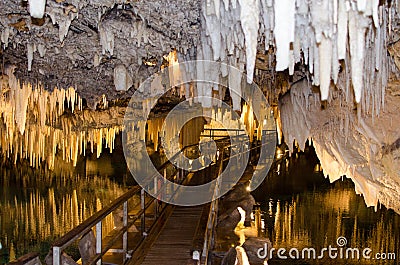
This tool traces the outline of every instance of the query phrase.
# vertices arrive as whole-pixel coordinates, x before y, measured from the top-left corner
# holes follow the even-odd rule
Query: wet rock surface
[[[237,257],[236,250],[234,247],[231,247],[227,253],[225,255],[221,263],[221,265],[235,265],[236,261],[236,255]]]
[[[240,220],[240,214],[237,208],[240,207],[246,212],[244,223],[245,225],[249,226],[251,219],[251,215],[255,201],[254,197],[250,193],[247,189],[249,183],[238,183],[227,195],[222,198],[220,208],[218,226],[223,228],[230,229],[234,229]]]
[[[264,265],[269,258],[267,253],[264,258],[265,252],[272,248],[272,242],[267,238],[253,237],[255,238],[249,238],[243,243],[242,247],[246,254],[248,260],[251,265]],[[237,261],[235,260],[239,257],[237,254],[237,250],[235,247],[231,247],[225,254],[224,258],[222,260],[221,265],[235,265]],[[261,253],[260,258],[258,253]],[[262,251],[258,250],[262,249]]]
[[[217,226],[219,237],[227,242],[231,242],[231,245],[237,247],[231,247],[225,254],[220,262],[223,265],[240,264],[236,261],[237,257],[241,259],[245,251],[246,255],[245,259],[249,260],[250,264],[263,264],[265,259],[258,257],[258,249],[270,249],[272,246],[271,242],[268,238],[254,237],[248,237],[238,250],[237,248],[240,244],[237,235],[235,235],[234,230],[236,231],[238,225],[241,220],[241,216],[238,207],[241,207],[246,213],[246,217],[241,227],[244,225],[255,227],[250,223],[252,222],[251,215],[255,201],[254,197],[250,193],[247,188],[248,186],[248,182],[239,183],[220,200],[220,208]],[[240,255],[237,255],[237,251],[240,251]]]
[[[250,264],[254,265],[263,264],[264,264],[264,260],[268,260],[268,251],[272,248],[272,244],[270,240],[267,238],[253,237],[255,238],[249,238],[244,242],[242,246],[245,250],[249,260]],[[262,258],[265,253],[266,257],[267,258]],[[262,249],[262,251],[258,250]],[[264,252],[267,251],[267,253]],[[258,255],[261,254],[260,256]]]

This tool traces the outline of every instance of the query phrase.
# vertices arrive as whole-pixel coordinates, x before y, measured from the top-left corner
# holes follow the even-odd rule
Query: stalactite
[[[71,9],[67,12],[63,11],[66,9],[57,8],[57,7],[48,6],[46,13],[51,19],[53,25],[58,24],[59,31],[58,32],[59,41],[62,43],[67,35],[72,21],[76,18],[78,17],[78,13],[76,9]]]
[[[274,30],[276,45],[277,45],[276,58],[277,62],[276,66],[276,70],[280,71],[284,70],[289,67],[289,59],[290,43],[294,41],[294,15],[295,1],[286,0],[284,1],[275,1],[274,9],[275,19],[275,26]]]
[[[25,84],[19,89],[18,87],[16,90],[12,91],[14,94],[14,102],[15,105],[13,109],[16,113],[13,113],[15,117],[15,122],[18,128],[19,128],[19,132],[23,135],[25,130],[26,122],[27,111],[28,105],[28,101],[32,91],[32,86],[29,84],[25,85]],[[13,100],[9,100],[12,102]]]
[[[347,2],[344,0],[339,0],[338,7],[338,15],[337,32],[338,36],[337,37],[338,57],[339,60],[345,59],[346,57],[347,38],[348,30],[348,15],[346,5]]]
[[[35,50],[35,45],[32,43],[28,43],[27,46],[27,51],[28,67],[28,71],[31,71],[32,63]]]
[[[35,18],[43,18],[45,10],[46,2],[46,0],[29,0],[29,11],[31,16]]]
[[[6,72],[9,77],[6,92],[0,99],[0,109],[3,114],[2,116],[3,126],[0,126],[0,141],[1,151],[4,156],[12,158],[15,164],[19,158],[21,159],[28,159],[32,167],[39,167],[43,161],[46,161],[48,168],[53,169],[57,152],[61,153],[64,160],[71,163],[75,166],[80,154],[85,154],[86,150],[86,141],[90,141],[96,148],[97,156],[101,155],[103,139],[111,152],[114,146],[115,135],[121,131],[121,126],[106,128],[88,128],[83,131],[76,131],[72,122],[66,117],[61,117],[64,112],[64,104],[66,103],[71,112],[82,111],[82,100],[78,95],[73,87],[69,87],[67,90],[55,88],[52,93],[46,90],[39,84],[34,87],[29,83],[20,84],[13,74],[15,68],[11,67]]]
[[[240,19],[242,27],[245,37],[246,55],[247,65],[247,82],[252,84],[256,57],[257,49],[257,40],[259,25],[259,0],[244,1],[246,0],[238,0],[241,7],[240,15]]]
[[[356,11],[349,11],[349,28],[350,44],[351,66],[351,73],[356,103],[360,103],[363,87],[364,65],[365,33],[368,26],[368,20],[361,14]]]
[[[107,52],[111,53],[109,54],[112,55],[113,55],[114,51],[114,34],[111,29],[107,28],[108,27],[101,25],[103,24],[99,24],[100,42],[101,42],[102,50],[102,54],[104,54]]]
[[[0,38],[1,42],[4,43],[4,48],[7,48],[8,46],[9,38],[10,36],[10,32],[11,28],[10,27],[6,27],[1,31]]]
[[[249,137],[250,142],[253,142],[254,132],[256,126],[256,122],[254,118],[253,109],[251,105],[245,104],[242,108],[242,112],[240,120],[245,126],[245,128]]]
[[[129,73],[126,68],[123,64],[119,64],[115,66],[114,71],[114,85],[116,90],[119,91],[125,91],[129,89],[133,84],[133,81]]]
[[[217,0],[203,5],[202,20],[204,27],[197,55],[197,60],[220,60],[242,70],[242,63],[246,62],[247,82],[252,81],[254,70],[254,60],[259,40],[265,39],[264,47],[268,50],[270,44],[274,46],[276,58],[275,71],[282,71],[289,68],[289,73],[293,75],[295,63],[304,62],[312,76],[313,85],[320,86],[322,100],[327,100],[329,96],[329,89],[332,80],[335,85],[348,94],[347,102],[361,102],[365,110],[372,106],[374,114],[378,114],[383,105],[384,89],[387,82],[387,69],[380,69],[382,64],[386,65],[388,61],[388,56],[383,54],[387,47],[382,38],[390,28],[390,17],[393,8],[387,8],[386,3],[381,3],[377,0],[369,1],[326,0],[316,1],[301,0],[297,1],[225,1],[221,3]],[[366,49],[376,49],[376,71],[370,70],[369,62],[365,61]],[[202,73],[206,71],[199,66],[198,77],[219,75],[219,79],[226,76],[224,69],[219,69],[210,73]],[[341,86],[339,74],[343,76],[353,85],[354,97],[349,94],[349,85]],[[208,95],[212,87],[205,85],[197,85],[198,95]],[[228,73],[229,88],[241,85],[236,77]],[[344,60],[347,69],[340,74],[340,60]],[[366,91],[372,100],[368,99],[368,103],[361,99]],[[239,109],[236,98],[231,93],[235,110]],[[350,54],[347,53],[347,46],[350,46]],[[364,80],[363,76],[369,76],[369,80]],[[351,78],[347,76],[350,68]],[[217,9],[223,4],[224,8]],[[207,102],[201,102],[206,106]]]
[[[146,137],[147,140],[153,143],[154,150],[156,151],[158,150],[159,140],[159,133],[161,133],[164,120],[163,118],[154,118],[152,119],[147,121],[148,127]]]
[[[320,82],[321,100],[327,100],[329,95],[329,90],[331,79],[331,71],[332,49],[332,45],[331,40],[323,36],[321,38],[321,42],[319,46],[319,65],[321,66],[319,70],[320,72]]]

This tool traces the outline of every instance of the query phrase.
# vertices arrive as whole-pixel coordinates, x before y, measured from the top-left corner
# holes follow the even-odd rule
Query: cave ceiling
[[[14,159],[31,157],[31,166],[46,158],[52,166],[57,148],[62,149],[64,160],[76,162],[78,154],[85,154],[86,146],[77,147],[75,143],[88,141],[97,146],[98,157],[105,137],[107,144],[112,144],[120,128],[124,112],[119,103],[124,106],[143,81],[169,62],[172,50],[179,61],[206,60],[224,62],[247,72],[247,78],[238,79],[223,67],[204,71],[207,77],[220,81],[230,89],[254,81],[260,86],[269,102],[278,105],[283,114],[276,113],[279,134],[289,142],[298,141],[300,146],[308,139],[313,139],[325,174],[333,181],[344,175],[350,176],[356,184],[356,190],[364,195],[367,205],[378,206],[378,201],[400,213],[400,147],[399,109],[400,103],[400,36],[399,1],[333,0],[308,1],[238,0],[153,0],[139,1],[117,0],[0,0],[0,54],[1,86],[7,78],[10,91],[4,91],[0,107],[4,121],[0,126],[3,155],[9,156],[17,145]],[[175,104],[190,94],[181,87],[182,93],[170,93],[162,103],[159,112],[166,112],[165,106]],[[30,85],[19,86],[18,80],[35,85],[42,84],[46,90],[34,91]],[[231,94],[233,109],[240,112],[241,100]],[[215,87],[207,86],[196,91],[210,97]],[[59,127],[66,134],[74,130],[69,142],[65,142]],[[49,134],[47,127],[53,128],[56,132]],[[40,3],[45,3],[44,12],[40,10]],[[212,107],[210,100],[202,106]],[[65,111],[73,118],[66,119]],[[51,140],[51,147],[44,144]],[[71,104],[66,109],[63,103]],[[83,127],[86,134],[80,134]],[[102,112],[91,111],[97,108]]]
[[[116,91],[113,82],[113,71],[116,66],[122,64],[134,78],[132,86],[136,88],[145,79],[157,70],[163,62],[163,56],[175,49],[183,53],[192,53],[199,41],[199,30],[200,26],[199,13],[199,1],[194,0],[176,1],[77,1],[47,0],[44,18],[38,19],[30,16],[28,1],[14,0],[2,0],[0,11],[0,28],[2,44],[1,56],[3,68],[9,64],[16,65],[15,75],[20,79],[34,83],[41,82],[47,89],[51,90],[55,87],[67,88],[72,85],[83,99],[87,100],[89,106],[99,100],[104,93],[110,101],[117,98],[127,98],[132,95],[133,89],[126,91]],[[112,42],[106,52],[101,44],[104,39]],[[30,48],[33,52],[32,61],[28,62]]]
[[[110,100],[129,98],[140,84],[159,69],[164,60],[163,57],[171,51],[176,50],[187,59],[196,59],[196,50],[201,43],[202,22],[202,1],[186,0],[162,1],[158,0],[138,1],[47,0],[43,18],[33,18],[29,12],[30,2],[22,0],[2,0],[0,9],[1,57],[2,73],[7,65],[16,65],[15,74],[20,80],[43,84],[49,91],[55,87],[64,88],[73,86],[89,107],[94,108],[104,95]],[[277,49],[272,45],[266,49],[265,38],[258,38],[254,80],[259,84],[266,85],[273,95],[271,102],[275,102],[278,97],[286,92],[290,85],[309,74],[303,62],[297,63],[293,74],[289,75],[287,71],[279,72],[275,71],[276,63],[273,59]],[[395,64],[399,65],[399,19],[395,17],[390,20],[391,31],[387,39],[388,50],[394,59]],[[128,91],[116,91],[114,83],[114,69],[122,64],[133,80]]]

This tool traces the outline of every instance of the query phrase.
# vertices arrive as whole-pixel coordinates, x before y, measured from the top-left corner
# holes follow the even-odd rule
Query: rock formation
[[[120,108],[147,78],[167,65],[179,66],[180,62],[192,60],[212,60],[226,63],[246,72],[246,78],[239,78],[222,65],[219,69],[180,69],[184,72],[195,72],[220,84],[183,85],[169,95],[167,105],[193,95],[222,97],[230,90],[232,108],[237,111],[242,110],[240,97],[252,99],[240,89],[254,80],[264,93],[270,105],[279,106],[275,113],[280,133],[289,146],[295,139],[301,148],[307,138],[312,138],[325,173],[332,181],[344,174],[353,178],[358,192],[363,194],[367,204],[376,206],[380,202],[400,213],[399,172],[399,133],[397,129],[399,97],[399,14],[400,4],[398,0],[322,0],[316,1],[238,0],[176,0],[172,1],[152,0],[146,1],[112,0],[10,0],[0,2],[1,80],[2,97],[0,101],[3,122],[0,126],[2,153],[13,159],[28,158],[33,166],[45,160],[51,169],[57,149],[67,161],[76,162],[78,154],[84,154],[88,141],[99,152],[104,141],[112,148],[114,136],[122,128]],[[179,77],[176,73],[154,75],[149,90],[161,91],[172,80]],[[112,118],[110,124],[100,124],[109,113]],[[212,102],[204,100],[203,107],[211,107]],[[98,123],[85,123],[95,119]]]

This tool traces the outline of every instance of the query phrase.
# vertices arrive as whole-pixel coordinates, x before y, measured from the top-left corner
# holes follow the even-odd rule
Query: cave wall
[[[248,74],[242,79],[222,65],[217,69],[186,69],[218,82],[218,86],[206,84],[188,88],[180,87],[179,96],[211,96],[217,94],[221,99],[225,94],[226,86],[237,92],[254,79],[271,103],[275,104],[280,99],[280,114],[284,138],[289,144],[296,139],[301,146],[307,138],[312,138],[325,172],[333,181],[345,173],[355,181],[357,191],[363,194],[368,205],[377,205],[378,200],[399,212],[399,175],[398,161],[399,133],[397,128],[399,87],[397,83],[400,63],[399,1],[333,0],[310,1],[236,0],[215,0],[211,1],[181,0],[168,1],[154,0],[140,1],[118,0],[47,0],[42,18],[39,10],[32,10],[34,1],[0,0],[1,79],[3,123],[1,129],[7,137],[2,137],[3,154],[13,153],[13,141],[17,141],[22,157],[29,158],[35,154],[34,164],[43,158],[46,151],[43,143],[49,139],[59,139],[56,145],[62,147],[65,158],[74,161],[83,148],[74,144],[86,142],[87,136],[77,135],[65,142],[48,132],[55,129],[68,133],[72,128],[78,131],[83,128],[102,128],[121,125],[123,113],[118,107],[108,108],[108,102],[129,98],[145,79],[160,69],[161,65],[170,59],[164,57],[173,49],[179,62],[196,59],[217,61],[231,65]],[[252,101],[251,95],[237,95],[231,93],[233,109],[240,110],[240,96]],[[97,130],[91,135],[92,143],[99,144],[108,136]],[[57,103],[48,106],[36,97],[37,93],[47,94],[44,98]],[[42,125],[29,134],[24,132],[25,125]],[[33,139],[38,135],[45,136],[35,148]],[[72,104],[62,114],[62,101]],[[66,116],[58,120],[50,114],[58,107],[57,116]],[[163,90],[161,81],[157,79],[157,91]],[[209,108],[212,104],[211,100],[200,103]],[[103,120],[112,117],[109,125]],[[29,150],[41,150],[38,154]]]
[[[290,87],[290,93],[284,96],[280,102],[280,107],[284,139],[290,145],[295,141],[302,149],[308,139],[312,141],[326,177],[332,182],[344,175],[351,178],[355,184],[356,192],[363,195],[367,205],[377,207],[379,202],[400,213],[400,156],[399,143],[400,129],[398,125],[400,121],[399,109],[400,99],[398,92],[400,87],[398,82],[390,82],[386,95],[384,111],[378,116],[362,113],[361,108],[355,108],[353,104],[346,104],[343,99],[345,96],[342,90],[334,91],[332,100],[325,107],[320,100],[319,93],[312,90],[312,85],[306,78]]]

